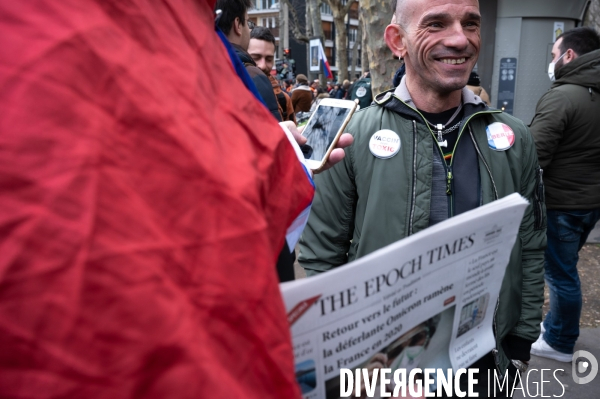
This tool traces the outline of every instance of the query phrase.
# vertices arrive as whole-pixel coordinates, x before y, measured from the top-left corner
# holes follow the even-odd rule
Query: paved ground
[[[588,237],[587,243],[580,253],[580,259],[578,265],[582,285],[583,301],[583,306],[580,324],[581,328],[580,336],[575,347],[576,351],[583,350],[592,354],[596,360],[596,371],[600,360],[600,222]],[[582,385],[575,383],[573,379],[573,368],[571,363],[564,363],[535,356],[532,356],[529,368],[533,370],[527,383],[523,384],[523,390],[515,391],[514,398],[521,398],[540,397],[544,396],[583,399],[595,399],[600,398],[600,372],[590,383]],[[541,369],[549,370],[544,372],[544,387],[543,396],[541,391],[536,393],[540,388]],[[578,374],[581,378],[590,374],[591,366],[583,374]],[[547,310],[548,304],[543,307]]]
[[[593,243],[600,244],[600,221],[596,226],[595,228],[590,234],[587,241],[589,243]]]
[[[572,363],[563,363],[556,361],[539,357],[532,356],[529,376],[522,385],[523,390],[515,390],[514,398],[549,397],[560,397],[570,399],[596,399],[600,397],[600,375],[597,375],[590,383],[582,385],[575,383],[573,379]],[[600,328],[583,328],[579,339],[574,350],[584,350],[589,352],[600,362]],[[591,365],[586,372],[577,375],[583,377],[589,375]],[[541,383],[541,371],[544,370],[544,384]],[[543,385],[543,392],[540,391]]]
[[[581,334],[574,350],[583,350],[589,352],[595,357],[597,367],[600,362],[600,223],[598,223],[581,252],[578,267],[582,284],[583,300],[583,307],[581,319]],[[572,364],[560,362],[548,359],[532,356],[530,364],[530,372],[519,390],[515,390],[514,398],[549,397],[560,397],[570,399],[600,399],[600,370],[594,380],[587,384],[581,385],[574,382]],[[297,278],[305,277],[304,271],[296,262],[295,269]],[[581,378],[589,375],[591,366],[584,373],[578,374]],[[548,299],[544,305],[545,313],[548,307]]]

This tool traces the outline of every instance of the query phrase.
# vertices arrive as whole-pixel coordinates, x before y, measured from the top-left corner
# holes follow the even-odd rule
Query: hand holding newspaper
[[[500,289],[511,251],[516,239],[523,214],[528,204],[519,194],[512,195],[447,220],[348,264],[318,276],[282,284],[281,289],[288,314],[293,340],[297,379],[305,398],[379,397],[384,388],[389,392],[417,396],[419,392],[407,391],[407,383],[402,392],[391,374],[374,378],[379,371],[395,372],[406,381],[413,370],[429,368],[458,370],[467,367],[495,347],[493,320]],[[437,380],[425,378],[424,385],[435,388]]]

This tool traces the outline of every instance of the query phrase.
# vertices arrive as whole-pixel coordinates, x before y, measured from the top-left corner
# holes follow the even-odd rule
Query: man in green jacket
[[[579,322],[582,304],[580,283],[577,269],[578,253],[600,217],[600,64],[600,37],[593,28],[581,27],[566,32],[557,38],[552,50],[553,60],[549,67],[549,76],[554,82],[550,90],[542,96],[537,105],[536,113],[531,126],[546,184],[546,201],[548,209],[548,246],[545,256],[545,275],[550,291],[550,310],[545,318],[542,330],[544,333],[532,347],[532,354],[571,363],[575,343],[579,335]]]
[[[477,0],[401,0],[394,6],[395,16],[385,32],[386,43],[395,55],[405,60],[406,74],[395,91],[384,93],[376,98],[375,105],[357,112],[346,130],[354,135],[354,145],[346,151],[345,160],[316,179],[317,191],[310,218],[301,243],[300,263],[310,275],[338,267],[446,219],[515,192],[519,193],[529,201],[502,285],[495,316],[496,349],[470,366],[479,369],[479,385],[474,388],[481,398],[488,395],[487,370],[496,370],[503,375],[507,369],[514,375],[517,369],[524,370],[530,357],[530,346],[539,336],[543,298],[543,256],[545,245],[545,207],[543,201],[543,186],[532,136],[522,122],[498,110],[491,110],[464,87],[477,60],[480,47],[480,14]]]

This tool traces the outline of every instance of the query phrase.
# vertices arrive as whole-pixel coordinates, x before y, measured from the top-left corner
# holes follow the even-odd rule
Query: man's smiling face
[[[275,59],[275,47],[273,43],[255,38],[251,38],[249,43],[248,52],[253,59],[257,65],[265,74],[269,75],[273,67]]]
[[[480,32],[480,14],[477,0],[404,0],[403,6],[404,16],[397,19],[400,23],[405,25],[400,30],[405,51],[404,58],[408,75],[414,85],[418,85],[426,90],[433,90],[440,94],[444,94],[461,89],[466,85],[469,75],[477,61],[481,43]]]

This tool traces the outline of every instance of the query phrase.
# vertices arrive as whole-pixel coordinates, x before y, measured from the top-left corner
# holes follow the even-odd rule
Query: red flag
[[[289,328],[274,266],[288,226],[310,201],[314,192],[288,141],[266,109],[241,85],[214,30],[213,0],[148,2],[143,0],[39,0],[0,2],[0,268],[0,397],[31,398],[292,398],[301,397],[295,379]]]

